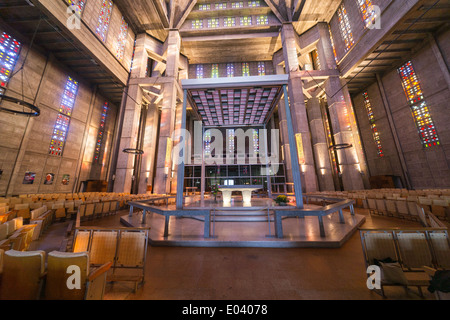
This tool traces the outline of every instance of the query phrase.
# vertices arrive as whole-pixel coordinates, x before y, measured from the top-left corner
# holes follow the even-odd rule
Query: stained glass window
[[[344,5],[342,3],[341,5],[338,9],[338,19],[342,37],[345,43],[346,50],[350,49],[354,43],[352,32],[348,17],[347,12]]]
[[[337,65],[338,61],[336,50],[334,43],[334,42],[330,26],[329,24],[328,28],[329,26],[329,31],[331,44],[333,49],[333,50],[334,57]]]
[[[212,64],[211,75],[212,78],[218,78],[219,76],[219,68],[218,64]]]
[[[242,66],[242,76],[250,76],[249,64],[247,63],[243,63]]]
[[[223,2],[221,3],[216,3],[215,8],[221,10],[222,10],[227,8],[227,3]]]
[[[82,12],[85,6],[86,0],[67,0],[68,4],[70,5],[74,5],[78,8],[79,12]]]
[[[259,154],[259,134],[257,129],[253,129],[253,149],[255,154]]]
[[[72,115],[72,111],[77,93],[78,89],[78,82],[73,79],[70,77],[68,77],[65,88],[60,108],[59,112],[65,115],[70,116]]]
[[[320,70],[320,62],[317,50],[313,50],[311,53],[311,60],[313,64],[313,69],[316,70]]]
[[[21,44],[15,39],[4,31],[0,39],[0,94],[4,93],[4,87],[5,89],[13,72],[18,59],[21,48]]]
[[[59,113],[55,124],[50,145],[49,150],[49,154],[57,156],[61,156],[63,151],[70,123],[71,115],[78,89],[78,82],[74,80],[70,77],[68,77],[63,95]]]
[[[256,24],[259,25],[267,25],[269,23],[268,18],[268,16],[264,15],[258,15],[256,20]]]
[[[215,28],[219,27],[219,19],[217,18],[210,18],[212,19],[208,19],[208,28]]]
[[[362,15],[362,18],[364,22],[366,27],[373,23],[375,18],[376,18],[376,14],[371,0],[357,0],[358,5]]]
[[[232,63],[228,63],[227,66],[227,77],[234,77],[234,64]]]
[[[199,4],[199,10],[202,11],[210,10],[211,8],[210,4]]]
[[[261,76],[265,76],[265,63],[263,62],[258,62],[258,75]]]
[[[233,2],[232,4],[232,8],[243,8],[243,1],[238,1],[240,2]]]
[[[228,136],[228,149],[229,153],[234,153],[235,151],[235,129],[229,129],[227,130]]]
[[[111,0],[102,0],[102,3],[100,13],[98,19],[96,31],[96,34],[104,41],[106,40],[106,36],[109,26],[111,18],[113,3]]]
[[[224,27],[234,27],[236,25],[236,21],[235,17],[225,17],[224,20]]]
[[[196,68],[196,75],[197,79],[202,79],[204,75],[203,70],[203,65],[197,65]]]
[[[405,94],[410,105],[414,120],[418,130],[422,144],[426,147],[435,146],[440,144],[436,129],[425,100],[416,74],[411,62],[410,60],[397,70],[400,74]]]
[[[374,116],[371,104],[367,92],[363,92],[364,104],[367,112],[370,124],[372,131],[374,141],[377,147],[377,152],[379,157],[383,157],[384,156],[379,133],[376,125]]]
[[[205,156],[210,156],[211,154],[211,132],[210,130],[206,130],[204,133],[204,150]]]
[[[193,20],[192,23],[192,28],[195,29],[202,29],[203,27],[203,20],[199,19],[195,20]]]
[[[128,25],[122,16],[122,21],[120,30],[117,42],[117,49],[116,56],[120,61],[123,60],[126,42],[127,38],[128,30]]]
[[[97,138],[95,151],[94,154],[94,162],[98,162],[100,157],[101,147],[102,145],[105,128],[107,113],[109,105],[106,101],[103,106],[100,122],[100,125]]]
[[[252,24],[252,17],[250,16],[243,16],[245,17],[240,17],[240,25],[243,26],[248,26]]]
[[[256,0],[258,1],[248,1],[248,7],[260,7],[260,1]]]

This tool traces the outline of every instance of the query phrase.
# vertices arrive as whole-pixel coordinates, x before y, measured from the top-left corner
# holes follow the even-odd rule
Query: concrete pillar
[[[291,162],[288,137],[287,128],[285,106],[284,99],[280,99],[278,106],[279,125],[282,155],[282,159],[284,159],[286,178],[286,182],[293,183],[292,169]],[[285,74],[282,66],[274,63],[274,67],[276,71],[276,74]],[[287,193],[292,190],[286,190]]]
[[[134,178],[133,173],[135,166],[135,155],[121,152],[127,148],[135,149],[138,145],[138,140],[140,122],[142,98],[143,96],[142,89],[137,85],[129,85],[128,89],[128,93],[125,97],[126,101],[124,111],[122,128],[116,166],[114,186],[114,192],[131,192],[132,184]],[[130,78],[140,78],[144,76],[147,64],[147,53],[145,47],[146,34],[139,34],[136,39],[135,53],[134,58],[133,68],[131,72]]]
[[[330,123],[333,134],[335,144],[351,144],[352,148],[342,149],[337,151],[339,171],[341,174],[342,182],[345,190],[357,190],[364,189],[368,184],[368,171],[356,122],[354,111],[347,87],[344,85],[339,77],[331,77],[325,81],[325,88],[330,118]],[[323,23],[318,23],[320,37],[317,46],[321,67],[324,70],[337,68],[327,24]]]
[[[143,147],[144,153],[142,156],[141,175],[140,173],[139,192],[141,194],[147,192],[149,185],[153,189],[152,183],[154,174],[155,158],[157,138],[158,127],[159,119],[159,113],[157,105],[152,104],[148,106],[147,117],[145,127],[145,133],[143,143]]]
[[[125,193],[131,192],[132,184],[134,178],[133,173],[135,166],[135,155],[133,154],[124,153],[123,150],[127,148],[136,149],[138,146],[138,138],[139,132],[141,111],[142,91],[138,85],[130,85],[129,87],[127,101],[125,107],[121,138],[119,148],[115,177],[114,192]]]
[[[296,43],[296,39],[297,35],[291,23],[286,23],[282,25],[281,35],[283,50],[283,54],[285,62],[285,71],[289,74],[288,87],[288,94],[292,119],[294,132],[296,137],[297,144],[301,146],[300,152],[303,156],[300,160],[300,168],[302,175],[302,184],[306,192],[310,192],[317,191],[317,178],[314,166],[314,160],[308,123],[306,108],[304,100],[302,80],[298,72],[299,70],[298,55]],[[301,137],[300,144],[297,140]]]
[[[180,52],[181,40],[179,32],[175,30],[171,30],[166,41],[168,41],[167,52],[166,77],[171,80],[163,85],[163,102],[161,115],[159,141],[157,153],[157,163],[155,180],[154,193],[161,194],[166,194],[170,192],[170,182],[172,163],[171,156],[168,156],[166,162],[166,152],[172,149],[173,143],[171,140],[175,125],[175,121],[177,101],[177,92],[178,70]],[[167,148],[168,143],[172,143],[172,145]]]
[[[308,115],[314,153],[316,169],[320,191],[335,191],[331,162],[330,162],[328,146],[321,112],[320,101],[317,97],[311,97],[307,103],[307,111]]]

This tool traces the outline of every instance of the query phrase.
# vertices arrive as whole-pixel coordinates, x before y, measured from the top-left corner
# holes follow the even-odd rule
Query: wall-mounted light
[[[322,168],[320,170],[321,175],[325,175],[326,171],[326,169]]]

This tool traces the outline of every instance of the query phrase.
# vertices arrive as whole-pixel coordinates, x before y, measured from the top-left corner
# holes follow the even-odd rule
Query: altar
[[[229,205],[231,202],[231,196],[233,191],[239,191],[242,193],[243,199],[244,204],[248,205],[251,204],[251,195],[253,191],[256,191],[264,188],[263,187],[262,185],[221,185],[223,186],[218,186],[218,190],[222,192],[223,200],[224,205]]]

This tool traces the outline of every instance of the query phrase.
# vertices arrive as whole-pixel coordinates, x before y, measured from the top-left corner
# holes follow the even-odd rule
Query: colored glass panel
[[[60,107],[60,112],[57,117],[53,132],[49,150],[49,154],[59,156],[61,156],[63,151],[69,127],[72,111],[77,93],[78,89],[78,82],[74,80],[70,77],[68,77],[62,99]]]
[[[203,20],[197,19],[198,20],[193,20],[192,23],[192,28],[195,29],[202,29],[203,27]]]
[[[232,8],[243,8],[243,1],[239,1],[241,2],[233,2],[232,4]]]
[[[206,156],[212,155],[211,154],[211,140],[212,140],[211,136],[211,132],[210,130],[206,130],[204,134],[204,151]]]
[[[354,41],[348,17],[347,12],[344,5],[342,3],[341,5],[338,9],[338,19],[342,37],[345,43],[346,50],[350,49],[354,43]]]
[[[357,0],[361,14],[362,14],[362,18],[364,22],[366,27],[373,23],[375,18],[376,18],[376,14],[371,0]]]
[[[211,75],[212,78],[218,78],[219,76],[219,68],[218,64],[212,64]]]
[[[14,70],[16,64],[18,60],[21,48],[21,44],[15,39],[4,31],[0,39],[0,94],[2,94],[7,85]]]
[[[82,12],[85,6],[86,2],[86,0],[67,0],[67,1],[69,5],[73,5],[76,6],[80,13],[81,12]]]
[[[109,105],[106,101],[103,106],[100,122],[100,125],[97,138],[95,151],[94,154],[94,162],[98,162],[100,157],[101,149],[104,135],[106,120]]]
[[[364,104],[366,109],[370,124],[373,136],[374,141],[377,147],[377,152],[379,157],[383,157],[384,156],[383,152],[383,148],[382,148],[380,136],[376,125],[374,116],[372,108],[369,97],[367,92],[364,92],[363,95],[364,100]]]
[[[267,25],[269,23],[268,16],[264,15],[258,15],[256,19],[256,24],[259,25]]]
[[[109,0],[102,0],[102,3],[97,23],[96,34],[100,37],[102,41],[106,41],[106,36],[109,26],[111,18],[112,10],[113,6],[113,2]]]
[[[411,111],[420,136],[421,141],[424,146],[427,147],[435,146],[440,144],[436,129],[425,100],[416,74],[411,62],[410,60],[398,69],[401,78],[404,91],[408,101],[411,106]]]
[[[120,30],[117,42],[117,49],[116,56],[120,61],[123,60],[126,42],[127,38],[128,30],[128,25],[122,16],[122,21]]]
[[[253,129],[253,149],[255,154],[259,154],[259,133],[257,129]]]
[[[211,8],[210,4],[199,4],[199,10],[202,11],[206,11],[211,9]]]
[[[203,69],[203,65],[197,65],[196,68],[196,75],[197,79],[202,79],[204,76]]]
[[[216,3],[215,8],[221,10],[222,10],[227,8],[227,3],[223,2],[221,3]]]
[[[245,17],[240,17],[240,25],[243,26],[247,26],[252,25],[252,17],[250,16],[243,16]]]
[[[242,76],[250,76],[249,64],[247,63],[243,63],[242,66]]]
[[[227,77],[234,77],[234,64],[230,63],[228,64],[227,65]]]
[[[258,75],[261,76],[265,76],[265,63],[263,62],[258,62]]]
[[[217,18],[210,18],[212,19],[208,19],[208,28],[218,28],[219,26],[219,19]]]
[[[248,7],[260,7],[261,3],[260,5],[260,1],[248,1]]]
[[[236,21],[235,17],[225,17],[224,20],[224,27],[234,27],[236,25]]]

